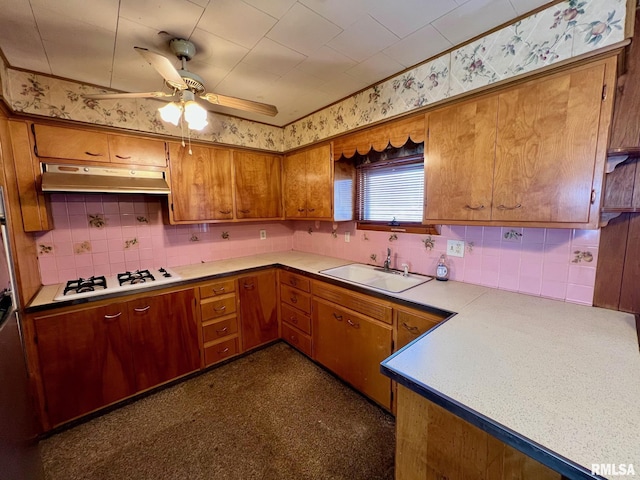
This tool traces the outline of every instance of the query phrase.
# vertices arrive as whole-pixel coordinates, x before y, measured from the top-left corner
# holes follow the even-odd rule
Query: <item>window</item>
[[[357,204],[358,220],[362,222],[382,222],[386,224],[421,223],[423,216],[424,188],[424,163],[423,156],[415,157],[375,163],[363,164],[358,167],[357,182]]]

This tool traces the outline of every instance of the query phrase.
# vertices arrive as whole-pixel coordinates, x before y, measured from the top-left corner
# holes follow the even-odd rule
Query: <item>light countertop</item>
[[[513,436],[535,446],[538,460],[548,464],[550,458],[567,459],[577,478],[587,478],[592,463],[633,464],[640,479],[640,355],[634,315],[615,311],[578,305],[457,282],[439,282],[434,280],[397,294],[387,294],[388,298],[425,306],[458,314],[383,361],[383,371],[407,386],[442,405],[481,427],[487,423],[506,432],[505,442]],[[172,268],[186,282],[276,265],[289,267],[323,277],[318,271],[353,262],[341,259],[294,251],[264,254]],[[59,286],[44,286],[27,307],[39,309],[56,306],[52,299]]]

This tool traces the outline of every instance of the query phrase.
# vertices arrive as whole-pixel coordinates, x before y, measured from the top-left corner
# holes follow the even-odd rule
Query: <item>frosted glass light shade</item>
[[[190,129],[201,130],[208,124],[207,119],[207,111],[197,103],[194,101],[186,101],[184,108],[184,115]]]
[[[177,126],[179,122],[180,118],[182,114],[182,108],[173,102],[168,102],[165,106],[158,109],[162,119],[165,121]]]

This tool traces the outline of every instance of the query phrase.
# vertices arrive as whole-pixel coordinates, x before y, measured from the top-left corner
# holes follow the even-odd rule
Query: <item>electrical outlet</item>
[[[262,229],[264,230],[260,230],[260,238],[261,240],[265,240],[267,237],[266,230]]]
[[[465,242],[461,240],[447,240],[447,255],[451,256],[460,257],[464,257]]]
[[[349,243],[350,241],[350,232],[348,231],[344,233],[344,239],[345,243]]]

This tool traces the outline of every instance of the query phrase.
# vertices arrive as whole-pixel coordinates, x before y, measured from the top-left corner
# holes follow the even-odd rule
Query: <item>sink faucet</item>
[[[390,270],[391,264],[391,249],[389,248],[387,248],[387,256],[385,261],[384,262],[383,266],[385,271]]]

